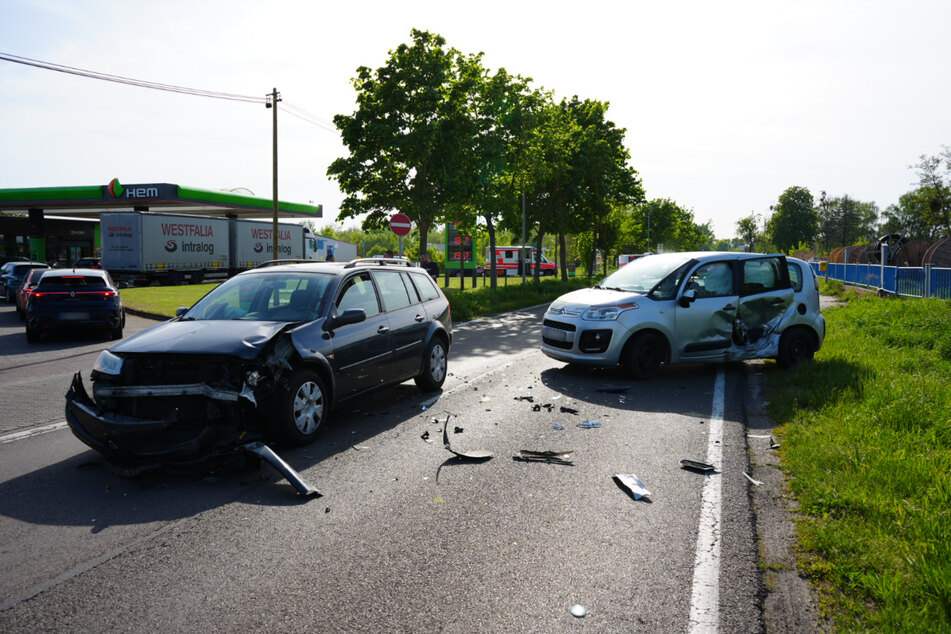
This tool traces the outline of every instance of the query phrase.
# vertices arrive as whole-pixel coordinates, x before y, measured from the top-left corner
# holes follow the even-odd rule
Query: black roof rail
[[[358,265],[385,265],[412,267],[415,265],[412,262],[406,259],[398,258],[358,258],[347,263],[344,268],[354,268]]]
[[[273,260],[262,262],[252,268],[255,269],[286,264],[315,263],[315,260],[299,259],[280,259],[278,260]]]

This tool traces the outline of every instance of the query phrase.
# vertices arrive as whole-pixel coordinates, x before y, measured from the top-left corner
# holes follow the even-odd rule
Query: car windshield
[[[282,321],[286,322],[309,321],[315,319],[333,277],[327,274],[290,272],[261,272],[237,276],[223,283],[204,297],[183,315],[184,320],[231,320]]]
[[[679,253],[672,253],[642,257],[632,261],[605,278],[598,286],[602,288],[614,289],[631,292],[647,293],[692,259],[690,255]],[[675,287],[679,280],[674,276],[671,280]]]

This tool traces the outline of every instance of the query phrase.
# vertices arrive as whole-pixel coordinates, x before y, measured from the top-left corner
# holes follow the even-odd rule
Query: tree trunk
[[[535,249],[536,247],[535,255],[533,259],[538,261],[534,263],[533,279],[535,283],[539,283],[540,279],[540,270],[541,268],[540,263],[542,244],[544,234],[540,228],[537,236]]]
[[[561,269],[561,279],[566,282],[568,278],[566,248],[566,238],[564,233],[559,233],[559,246],[560,250],[559,257],[559,265]]]
[[[487,259],[492,261],[488,262],[490,273],[490,287],[493,291],[497,289],[497,266],[496,249],[497,245],[496,240],[496,233],[493,221],[491,215],[486,215],[482,217],[485,219],[490,242],[489,247],[489,253]]]

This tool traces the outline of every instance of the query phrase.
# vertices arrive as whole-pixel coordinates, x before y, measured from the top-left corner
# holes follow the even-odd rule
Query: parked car
[[[634,260],[589,289],[570,292],[553,302],[543,318],[541,351],[549,357],[573,364],[610,367],[623,365],[637,378],[651,378],[663,364],[774,358],[785,368],[812,358],[825,337],[825,321],[819,310],[818,280],[810,267],[803,261],[779,255],[698,252],[652,255]]]
[[[102,268],[101,265],[101,258],[97,257],[84,257],[79,260],[75,263],[76,268],[85,268],[98,269]]]
[[[26,274],[30,270],[35,268],[50,269],[48,264],[40,262],[29,262],[11,261],[4,265],[0,271],[0,293],[5,298],[8,303],[14,303],[16,299],[16,293]]]
[[[180,309],[176,318],[129,337],[101,354],[92,369],[92,398],[88,393],[78,372],[67,395],[66,417],[76,437],[114,462],[156,465],[189,465],[230,456],[251,441],[276,440],[295,446],[312,442],[334,406],[368,392],[412,378],[422,390],[439,390],[445,379],[452,337],[449,303],[427,273],[406,261],[370,259],[339,263],[318,262],[273,265],[242,272],[215,288],[189,309]]]
[[[57,330],[96,329],[106,330],[114,340],[122,338],[125,316],[119,292],[106,271],[90,269],[47,269],[28,297],[25,311],[26,337],[29,342],[36,342],[46,333]]]
[[[34,268],[29,270],[17,290],[16,297],[16,311],[21,320],[25,320],[25,313],[27,300],[33,289],[38,284],[40,279],[47,269],[38,268]]]

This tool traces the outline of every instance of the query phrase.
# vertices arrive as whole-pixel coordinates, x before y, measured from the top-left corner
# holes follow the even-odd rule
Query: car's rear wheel
[[[422,371],[415,378],[416,386],[425,391],[434,391],[440,389],[447,377],[448,356],[444,341],[439,337],[434,337],[427,347],[423,359]]]
[[[778,352],[777,361],[781,367],[788,369],[802,362],[810,360],[813,358],[815,351],[815,345],[812,337],[802,329],[797,328],[787,332],[781,338]]]
[[[328,412],[328,403],[324,384],[318,373],[306,368],[298,368],[291,373],[287,388],[278,389],[277,418],[274,431],[280,439],[289,444],[299,446],[308,444],[314,440]]]
[[[625,360],[625,365],[634,377],[638,379],[650,379],[658,374],[661,364],[665,359],[663,340],[659,335],[651,332],[645,332],[635,336],[627,350],[627,356]]]

